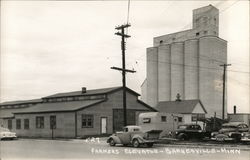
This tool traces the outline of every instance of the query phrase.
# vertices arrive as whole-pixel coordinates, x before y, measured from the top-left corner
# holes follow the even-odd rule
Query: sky
[[[128,1],[1,1],[1,85],[0,83],[1,102],[7,101],[33,99],[39,98],[60,92],[67,92],[80,90],[82,86],[88,89],[103,88],[122,85],[121,73],[115,70],[110,69],[111,66],[121,67],[121,56],[120,37],[115,35],[115,27],[119,25],[127,23],[128,15]],[[127,39],[126,62],[126,68],[136,70],[136,73],[127,73],[127,86],[139,93],[141,92],[140,86],[146,77],[146,48],[153,46],[153,37],[159,36],[192,28],[192,10],[201,7],[211,4],[220,9],[219,37],[228,41],[228,63],[232,64],[228,69],[227,84],[228,98],[227,102],[228,106],[228,112],[232,114],[233,106],[236,105],[239,112],[246,113],[250,113],[249,95],[249,2],[245,0],[227,1],[135,1],[131,0],[129,12],[129,22],[131,25],[127,33],[132,37]]]

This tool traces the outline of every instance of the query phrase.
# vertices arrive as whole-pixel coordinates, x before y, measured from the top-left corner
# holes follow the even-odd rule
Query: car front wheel
[[[138,148],[140,145],[139,141],[136,139],[134,139],[132,143],[133,147]]]
[[[152,147],[153,145],[153,143],[147,143],[147,147]]]
[[[109,144],[111,146],[115,146],[116,143],[115,143],[114,139],[110,139]]]

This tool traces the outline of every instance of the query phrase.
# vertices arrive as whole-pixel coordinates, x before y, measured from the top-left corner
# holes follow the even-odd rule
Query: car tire
[[[134,139],[132,143],[133,147],[138,148],[140,145],[139,141],[136,139]]]
[[[188,139],[187,135],[183,134],[180,134],[176,137],[180,140],[188,140]]]
[[[234,143],[239,143],[241,139],[241,137],[235,137],[234,139]]]
[[[153,143],[147,143],[147,147],[151,148],[153,145]]]
[[[110,147],[111,146],[115,146],[116,144],[113,138],[111,138],[109,142]]]

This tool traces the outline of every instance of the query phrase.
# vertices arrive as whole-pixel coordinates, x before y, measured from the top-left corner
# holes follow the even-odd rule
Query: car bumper
[[[18,137],[14,136],[5,136],[1,137],[1,139],[16,139]]]
[[[161,141],[159,140],[146,140],[144,139],[139,142],[141,143],[145,143],[143,144],[152,143],[157,143]]]
[[[234,138],[226,137],[212,137],[211,140],[218,141],[230,141],[234,140]]]
[[[250,138],[246,137],[242,137],[241,140],[241,141],[246,142],[250,142]]]

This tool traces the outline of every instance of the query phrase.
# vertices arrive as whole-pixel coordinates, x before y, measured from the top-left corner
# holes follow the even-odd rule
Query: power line
[[[184,64],[180,63],[176,63],[163,61],[149,60],[146,61],[153,62],[164,63],[172,65],[187,66],[185,67],[198,68],[205,69],[218,70],[222,71],[222,69],[218,68],[214,68],[202,66],[197,65],[197,66],[185,64],[183,63]],[[244,73],[249,74],[250,72],[241,71],[233,70],[228,70],[226,71],[233,72]]]
[[[230,8],[238,2],[241,0],[236,0],[235,2],[226,8],[227,9],[222,10],[215,15],[218,15],[226,11],[226,10]],[[179,37],[178,38],[178,39],[182,38],[187,34],[188,34],[192,31],[194,30],[190,29],[190,31],[186,31],[186,34]],[[218,3],[214,6],[218,5],[221,5],[223,3]],[[185,28],[186,28],[187,25],[183,27],[184,28],[180,30],[183,30]],[[210,20],[207,19],[204,21],[208,22]],[[212,25],[213,24],[209,24],[207,25],[208,27]],[[188,26],[193,23],[191,22],[188,24]],[[168,35],[167,33],[166,35]]]

